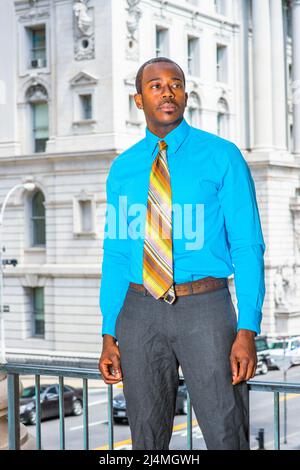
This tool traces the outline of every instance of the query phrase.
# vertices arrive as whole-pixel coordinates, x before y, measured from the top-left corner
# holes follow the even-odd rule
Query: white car
[[[271,357],[275,360],[279,367],[288,367],[289,365],[293,365],[300,364],[300,336],[296,336],[294,337],[280,338],[272,340],[269,344],[269,349],[268,351]]]

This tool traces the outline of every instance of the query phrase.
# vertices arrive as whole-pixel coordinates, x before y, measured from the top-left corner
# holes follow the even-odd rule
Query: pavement
[[[92,379],[88,379],[88,388],[89,390],[93,389],[94,390],[98,389],[103,390],[107,390],[108,386],[102,379],[96,380]],[[30,386],[35,386],[35,375],[20,375],[20,379],[23,385],[23,388]],[[64,384],[73,386],[74,387],[83,387],[83,380],[79,378],[64,377]],[[40,384],[47,384],[58,383],[58,376],[40,376]],[[122,382],[117,383],[114,387],[119,386]]]

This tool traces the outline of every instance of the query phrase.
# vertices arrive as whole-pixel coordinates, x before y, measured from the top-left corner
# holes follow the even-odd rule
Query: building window
[[[220,82],[227,82],[228,77],[227,76],[227,46],[217,44],[217,55],[216,59],[217,63],[217,81]]]
[[[40,25],[40,26],[28,28],[29,39],[30,49],[30,61],[29,68],[39,68],[46,67],[47,63],[46,58],[46,30],[45,25]]]
[[[135,102],[134,97],[134,95],[129,94],[129,120],[132,122],[137,122],[138,120],[138,109]]]
[[[289,94],[289,98],[291,98],[292,92],[293,78],[293,74],[292,63],[289,63],[288,66],[288,86]]]
[[[216,13],[223,15],[226,15],[226,0],[214,0],[214,4]]]
[[[85,72],[81,71],[74,76],[70,81],[70,83],[72,90],[73,112],[73,120],[72,125],[76,133],[89,133],[96,128],[98,107],[94,104],[97,103],[97,86],[98,79],[95,77]]]
[[[48,101],[48,95],[46,89],[42,85],[38,84],[30,87],[27,91],[26,95],[26,99],[30,106],[31,110],[31,117],[32,139],[32,148],[33,152],[46,152],[46,143],[49,137]]]
[[[34,246],[45,245],[46,239],[45,209],[44,202],[44,196],[42,192],[38,191],[33,195],[31,205],[31,215],[32,237],[32,245]]]
[[[95,219],[96,215],[95,210],[95,203],[94,196],[87,194],[84,190],[78,195],[73,198],[73,230],[74,234],[78,236],[83,235],[95,235]]]
[[[36,287],[32,289],[32,335],[35,337],[44,337],[45,333],[45,326],[44,303],[44,287]]]
[[[289,137],[288,135],[289,148],[290,152],[293,152],[293,125],[291,122],[289,125]]]
[[[92,119],[92,95],[90,94],[84,94],[80,95],[81,115],[82,120],[85,120]]]
[[[169,30],[158,27],[156,27],[156,57],[163,56],[167,56],[168,54],[168,31]]]
[[[91,232],[92,228],[92,207],[91,200],[83,200],[79,201],[80,211],[81,232]]]
[[[199,75],[199,39],[194,37],[188,37],[188,67],[188,74],[191,75]]]
[[[189,95],[188,99],[187,114],[187,120],[191,126],[198,128],[201,128],[201,105],[199,97],[196,92],[191,92]]]
[[[229,110],[227,102],[224,98],[220,98],[219,102],[218,102],[217,123],[217,134],[221,137],[225,138],[229,138]]]
[[[34,152],[45,152],[46,148],[46,144],[49,137],[48,130],[48,103],[35,103],[31,105],[32,109],[33,127]]]

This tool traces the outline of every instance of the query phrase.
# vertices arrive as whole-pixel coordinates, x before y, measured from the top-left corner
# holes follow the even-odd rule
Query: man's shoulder
[[[122,165],[129,160],[130,160],[140,153],[139,152],[145,149],[145,138],[142,138],[137,142],[132,145],[128,148],[123,151],[119,154],[113,159],[113,164],[116,166],[120,166]]]
[[[191,137],[196,140],[200,141],[206,145],[211,145],[212,149],[228,151],[238,149],[237,145],[233,142],[225,138],[211,132],[191,126]]]
[[[134,167],[135,163],[134,159],[140,157],[141,153],[145,148],[145,137],[123,151],[114,158],[111,163],[109,172],[108,177],[109,180],[119,184],[122,179],[127,175],[130,168]]]
[[[244,165],[247,164],[246,160],[242,152],[237,145],[237,144],[230,140],[213,133],[192,127],[191,130],[194,140],[193,144],[197,144],[198,142],[207,149],[209,149],[209,153],[213,158],[215,162],[221,165],[221,167],[227,166],[229,164],[240,164]]]

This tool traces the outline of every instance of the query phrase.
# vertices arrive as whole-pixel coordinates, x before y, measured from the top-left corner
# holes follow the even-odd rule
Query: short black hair
[[[142,64],[139,69],[136,76],[135,83],[136,89],[138,94],[142,94],[142,81],[143,71],[145,67],[149,64],[160,62],[167,62],[175,64],[181,71],[183,76],[184,88],[185,86],[185,76],[183,71],[179,65],[174,61],[166,57],[163,57],[159,56],[161,57],[156,57],[149,60]]]

